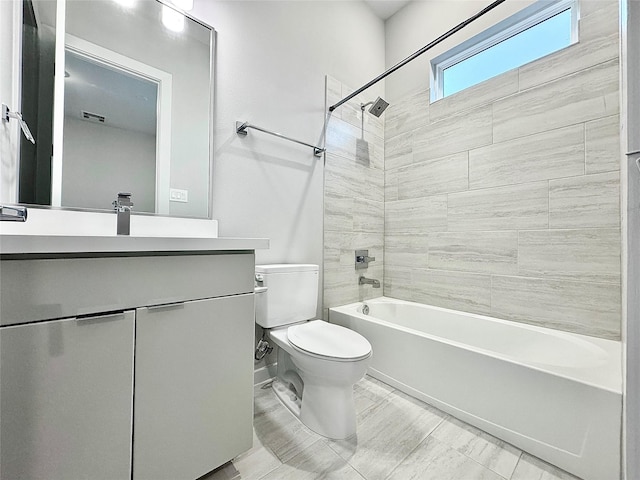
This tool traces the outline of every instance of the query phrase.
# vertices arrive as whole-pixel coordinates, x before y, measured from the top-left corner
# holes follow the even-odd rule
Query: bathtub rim
[[[622,380],[622,350],[621,341],[606,339],[519,322],[502,319],[468,312],[382,296],[373,299],[369,299],[329,308],[329,322],[331,322],[331,312],[354,316],[361,320],[368,321],[403,331],[410,334],[415,334],[459,348],[465,349],[503,361],[528,368],[600,389],[616,394],[621,395],[623,390]],[[400,325],[358,312],[357,307],[365,303],[391,303],[413,305],[429,310],[433,310],[473,317],[487,321],[513,327],[521,328],[566,339],[576,337],[582,341],[604,350],[608,357],[606,367],[598,367],[616,370],[609,372],[616,378],[609,384],[603,384],[547,366],[530,362],[519,360],[513,357],[428,333]],[[560,368],[571,368],[569,367],[556,367]]]

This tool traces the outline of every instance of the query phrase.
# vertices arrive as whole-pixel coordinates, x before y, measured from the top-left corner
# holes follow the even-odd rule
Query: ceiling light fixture
[[[165,27],[170,30],[176,32],[182,32],[185,27],[185,18],[183,14],[179,12],[168,6],[164,5],[162,8],[162,22]]]
[[[127,8],[131,8],[135,6],[136,2],[136,0],[113,0],[117,3],[123,7]]]

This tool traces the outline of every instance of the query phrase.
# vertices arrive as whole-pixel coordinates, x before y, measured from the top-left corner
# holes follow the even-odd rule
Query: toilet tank
[[[267,287],[266,292],[256,295],[256,323],[264,328],[272,328],[311,319],[316,316],[318,289],[319,266],[310,264],[274,264],[272,265],[257,265],[255,269],[257,285]]]

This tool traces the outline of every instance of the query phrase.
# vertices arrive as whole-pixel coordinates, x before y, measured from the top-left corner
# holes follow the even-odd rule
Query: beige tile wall
[[[378,183],[377,159],[364,170],[372,178],[376,198],[365,197],[378,206],[381,190],[385,201],[384,242],[380,239],[380,222],[371,227],[377,248],[384,244],[384,295],[610,339],[619,339],[621,318],[620,255],[619,107],[618,11],[616,2],[590,2],[582,8],[579,43],[430,105],[428,90],[420,91],[390,106],[385,113],[384,185]],[[328,182],[325,251],[331,246],[334,259],[325,254],[325,273],[329,277],[326,305],[356,301],[364,292],[345,291],[349,278],[332,267],[340,260],[348,264],[346,252],[336,250],[354,246],[357,186],[350,189],[338,181]],[[327,160],[327,179],[338,168]],[[336,145],[336,155],[345,154],[345,148]],[[335,213],[340,188],[340,214]],[[350,124],[339,131],[355,132]],[[359,169],[366,168],[350,156]]]
[[[383,295],[383,288],[374,289],[371,285],[358,286],[358,277],[362,274],[369,278],[378,279],[383,285],[384,247],[383,249],[385,223],[384,210],[384,118],[378,118],[367,113],[363,116],[359,105],[375,99],[373,92],[370,97],[359,96],[337,109],[328,117],[326,135],[324,206],[324,315],[327,319],[327,308],[377,297]],[[332,105],[354,91],[335,79],[327,76],[327,106]],[[355,249],[369,249],[369,255],[377,259],[365,270],[355,270]]]

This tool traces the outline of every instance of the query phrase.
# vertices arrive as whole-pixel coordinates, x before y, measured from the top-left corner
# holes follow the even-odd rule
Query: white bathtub
[[[614,480],[620,478],[621,398],[621,346],[619,342],[574,334],[383,297],[364,302],[369,308],[369,315],[363,314],[363,302],[330,309],[330,322],[345,326],[360,333],[371,342],[373,350],[369,374],[456,417],[586,480]]]

